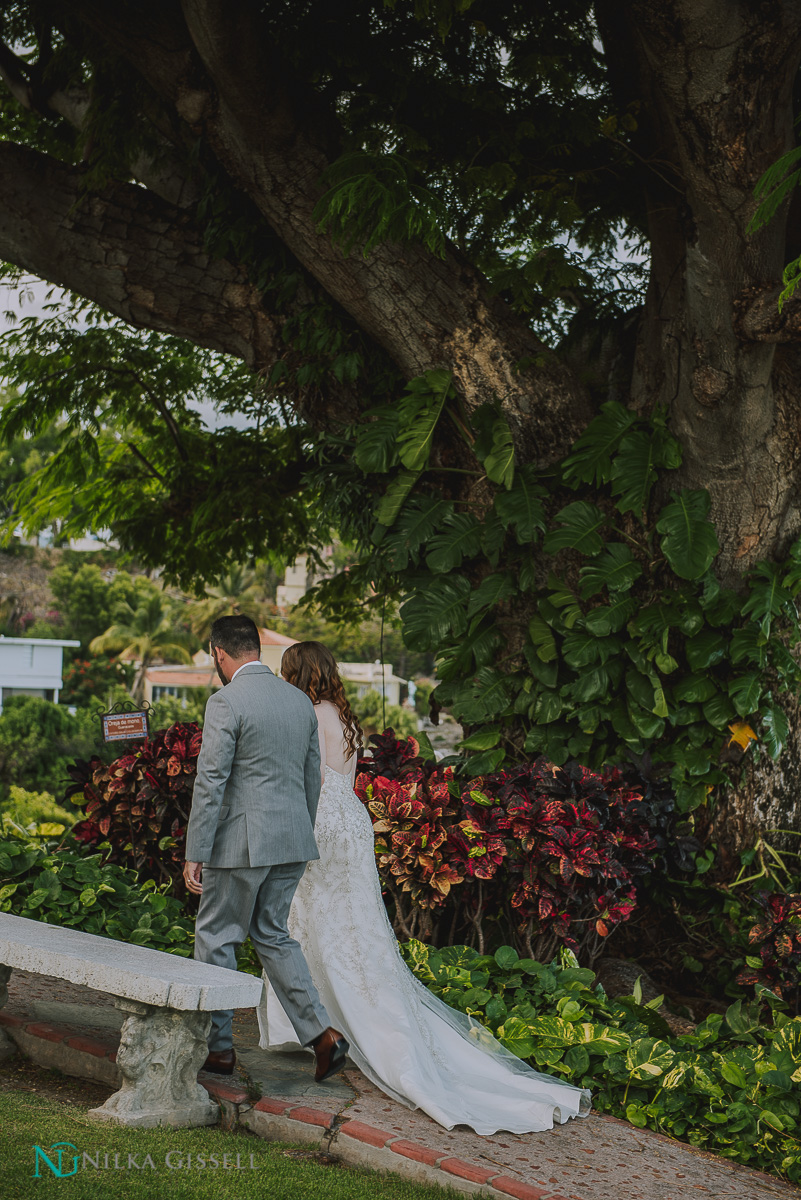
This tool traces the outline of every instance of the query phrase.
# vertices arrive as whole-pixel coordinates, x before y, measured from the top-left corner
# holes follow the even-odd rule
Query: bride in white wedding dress
[[[421,1109],[448,1129],[464,1123],[485,1136],[501,1130],[517,1133],[545,1130],[590,1111],[590,1093],[532,1069],[501,1045],[481,1024],[433,996],[405,965],[384,905],[374,856],[374,838],[370,816],[353,790],[361,730],[346,700],[333,655],[318,642],[301,642],[288,647],[281,666],[283,676],[311,696],[318,716],[323,782],[315,828],[320,858],[308,864],[292,903],[288,929],[301,946],[324,1007],[350,1043],[350,1058],[386,1094],[409,1107]],[[262,1048],[300,1050],[294,1031],[265,975],[264,995],[258,1013]]]

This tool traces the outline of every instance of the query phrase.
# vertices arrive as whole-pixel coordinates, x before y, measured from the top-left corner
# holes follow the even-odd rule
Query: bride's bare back
[[[335,704],[328,700],[323,700],[314,705],[318,721],[318,732],[320,744],[321,770],[324,779],[326,766],[330,766],[336,772],[347,777],[352,781],[355,777],[357,758],[356,752],[348,759],[346,755],[348,749],[344,734],[344,730],[339,711]]]

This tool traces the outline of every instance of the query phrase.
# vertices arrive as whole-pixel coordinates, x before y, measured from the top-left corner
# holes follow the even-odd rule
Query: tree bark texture
[[[797,2],[707,3],[679,0],[656,6],[648,0],[602,0],[597,10],[620,101],[641,100],[637,145],[647,164],[646,188],[653,262],[633,370],[632,400],[641,410],[664,405],[685,453],[677,484],[708,488],[721,547],[718,569],[730,583],[757,560],[778,554],[801,530],[799,499],[801,388],[786,386],[787,355],[777,362],[776,343],[798,339],[797,305],[780,320],[774,306],[785,258],[786,228],[781,216],[753,236],[747,230],[757,206],[753,191],[764,171],[794,144],[792,91],[801,55],[801,6]]]
[[[257,371],[273,363],[281,350],[280,322],[267,310],[262,296],[248,280],[245,269],[224,259],[211,259],[204,249],[200,232],[182,212],[136,185],[113,183],[100,194],[85,192],[82,172],[30,149],[7,143],[0,145],[0,255],[8,261],[85,296],[131,324],[185,337],[201,345],[241,357]]]
[[[186,0],[184,29],[174,8],[147,6],[146,18],[131,23],[129,15],[100,0],[79,0],[75,8],[95,30],[138,69],[157,93],[195,133],[205,138],[234,184],[248,196],[300,263],[391,358],[405,377],[412,378],[431,368],[451,369],[468,411],[488,402],[502,403],[520,451],[528,460],[546,465],[563,455],[591,414],[584,386],[489,289],[473,266],[450,245],[441,260],[414,243],[378,245],[366,258],[358,248],[345,255],[315,221],[312,213],[323,191],[322,174],[341,150],[339,129],[313,93],[300,90],[265,35],[255,10],[243,5],[234,23],[223,0]],[[536,357],[540,365],[520,370],[520,361]]]

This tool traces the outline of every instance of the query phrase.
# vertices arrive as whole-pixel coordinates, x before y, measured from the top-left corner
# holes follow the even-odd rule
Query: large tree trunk
[[[244,267],[222,259],[210,260],[200,233],[186,214],[140,187],[121,183],[108,185],[101,194],[86,194],[82,171],[26,148],[7,143],[0,145],[0,257],[89,298],[128,323],[185,337],[201,345],[243,358],[256,371],[270,366],[282,351],[281,320],[266,307],[262,294],[249,282]]]
[[[652,266],[632,374],[631,403],[641,411],[664,405],[683,448],[683,464],[673,484],[708,489],[721,553],[714,566],[722,581],[736,588],[755,561],[778,558],[801,530],[799,483],[801,479],[801,360],[799,304],[777,314],[778,287],[786,255],[786,212],[754,236],[747,229],[756,208],[754,189],[765,170],[793,145],[793,87],[801,54],[801,4],[776,0],[763,4],[675,0],[659,7],[643,0],[603,0],[596,7],[621,106],[641,98],[636,146],[645,160]],[[801,726],[796,705],[788,703],[791,741],[777,764],[766,756],[744,763],[739,786],[717,800],[710,833],[730,854],[754,841],[757,829],[799,828]]]
[[[801,389],[787,386],[771,335],[775,317],[764,297],[758,312],[751,298],[780,278],[785,260],[785,221],[779,218],[753,236],[747,230],[756,209],[754,189],[764,171],[794,144],[792,91],[801,55],[801,4],[779,0],[762,4],[677,0],[658,6],[638,0],[598,5],[604,40],[622,103],[641,98],[637,144],[649,168],[646,180],[652,267],[633,370],[632,401],[641,410],[664,405],[685,453],[676,484],[709,490],[722,553],[715,568],[727,582],[736,582],[753,562],[778,555],[801,530],[798,490],[801,449],[797,435]],[[737,316],[747,307],[751,320],[747,338]]]

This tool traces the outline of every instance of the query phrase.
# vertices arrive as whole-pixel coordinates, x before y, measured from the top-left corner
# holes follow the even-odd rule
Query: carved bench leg
[[[219,1121],[219,1109],[196,1079],[207,1054],[207,1038],[211,1023],[211,1013],[181,1011],[115,998],[115,1007],[129,1014],[122,1027],[117,1064],[123,1079],[121,1088],[100,1107],[90,1110],[90,1116],[128,1126],[150,1128],[164,1125],[176,1127],[214,1124]]]
[[[15,1043],[2,1027],[0,1027],[0,1062],[4,1061],[17,1053],[17,1048]],[[12,972],[12,968],[0,963],[0,1009],[8,1002],[8,991],[7,984]]]

